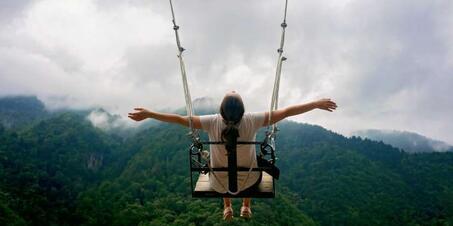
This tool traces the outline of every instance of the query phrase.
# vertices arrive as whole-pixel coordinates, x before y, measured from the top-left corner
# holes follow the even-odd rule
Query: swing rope
[[[285,61],[287,58],[283,56],[283,51],[285,40],[285,33],[287,25],[286,21],[287,13],[287,8],[288,0],[285,0],[285,5],[284,16],[283,21],[281,25],[282,29],[280,44],[280,46],[277,51],[278,53],[277,65],[276,70],[273,89],[271,100],[271,103],[269,113],[267,132],[267,135],[273,140],[278,130],[275,122],[271,127],[271,123],[273,110],[274,111],[278,109],[278,105],[279,91],[281,74],[283,61]]]
[[[199,135],[198,130],[196,130],[193,126],[193,124],[192,117],[194,113],[193,110],[192,101],[189,88],[188,85],[186,72],[185,65],[182,54],[185,49],[181,46],[180,37],[178,32],[179,28],[179,27],[176,23],[175,15],[173,7],[172,0],[169,0],[172,15],[173,29],[175,32],[176,42],[178,50],[178,54],[177,56],[179,60],[181,75],[183,83],[184,97],[185,95],[186,110],[188,118],[189,123],[189,127],[191,131],[189,135],[191,136],[194,142],[198,142],[199,140]]]
[[[267,128],[266,136],[266,140],[264,143],[270,142],[273,150],[275,146],[275,135],[278,130],[276,124],[270,125],[272,118],[272,112],[278,109],[278,103],[280,80],[282,68],[282,64],[287,58],[283,56],[283,51],[285,39],[285,29],[287,26],[286,22],[287,12],[287,8],[288,0],[285,0],[284,19],[281,25],[282,31],[279,50],[277,50],[278,54],[277,66],[275,76],[272,95],[270,108],[269,115],[269,124]],[[190,92],[188,84],[184,61],[182,56],[184,49],[181,45],[180,39],[178,31],[179,27],[176,23],[175,15],[172,0],[169,0],[172,15],[173,29],[175,33],[176,42],[178,50],[178,54],[177,56],[179,60],[181,75],[182,79],[187,113],[189,121],[189,126],[191,130],[190,135],[193,140],[193,147],[197,148],[200,151],[202,151],[202,144],[200,140],[198,130],[193,127],[192,117],[194,113],[191,98]],[[228,189],[221,183],[220,183],[228,192],[233,195],[237,195],[240,191],[233,192]],[[249,169],[247,177],[243,184],[247,181],[252,169],[253,161]],[[213,173],[214,177],[218,180],[208,161],[208,165],[209,171]],[[272,152],[272,157],[275,161],[275,157]]]
[[[268,120],[269,124],[267,128],[267,133],[269,137],[273,138],[278,130],[276,123],[271,125],[273,111],[277,110],[278,108],[279,91],[281,75],[283,60],[284,62],[287,58],[283,56],[285,39],[285,34],[287,25],[286,21],[287,15],[287,10],[288,0],[285,0],[285,4],[283,22],[281,23],[282,31],[281,36],[280,45],[277,51],[278,53],[277,63],[272,94]],[[178,32],[179,28],[176,22],[174,10],[172,0],[169,0],[172,15],[173,29],[175,33],[176,42],[178,50],[178,54],[177,56],[179,60],[181,75],[183,83],[184,97],[185,95],[186,111],[188,116],[189,122],[189,127],[191,130],[190,134],[194,140],[198,140],[198,132],[193,126],[192,117],[194,113],[193,110],[192,102],[187,80],[187,75],[183,58],[182,54],[185,49],[181,45],[180,37]]]

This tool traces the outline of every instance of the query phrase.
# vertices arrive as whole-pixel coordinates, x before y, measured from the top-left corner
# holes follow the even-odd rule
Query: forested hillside
[[[318,126],[288,122],[281,123],[278,139],[278,162],[282,175],[278,182],[276,198],[271,200],[253,200],[254,218],[247,222],[237,217],[230,224],[221,220],[222,204],[220,199],[191,199],[190,194],[187,149],[190,141],[186,129],[175,125],[155,124],[133,136],[125,138],[112,131],[106,132],[95,127],[87,120],[87,115],[67,112],[52,114],[19,129],[0,127],[0,225],[210,225],[453,225],[453,153],[431,153],[407,154],[384,143],[356,138],[346,138]],[[236,216],[240,205],[238,200],[235,204]]]
[[[44,118],[48,116],[48,112],[47,112],[43,103],[33,96],[18,96],[14,97],[6,97],[0,98],[0,125],[7,128],[14,129],[20,128],[31,124]]]

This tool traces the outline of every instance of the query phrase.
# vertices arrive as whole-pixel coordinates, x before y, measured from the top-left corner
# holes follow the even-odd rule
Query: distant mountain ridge
[[[442,141],[432,139],[422,135],[413,132],[390,130],[384,130],[370,129],[368,130],[362,130],[354,132],[353,135],[358,136],[369,139],[383,142],[404,150],[405,152],[412,153],[435,152],[442,152],[453,151],[453,146],[450,145]]]
[[[6,97],[0,97],[0,125],[6,128],[18,128],[32,123],[38,120],[44,119],[50,115],[45,108],[44,104],[35,96],[10,96]]]
[[[19,129],[50,117],[53,114],[46,109],[44,103],[35,96],[7,96],[5,97],[0,97],[0,125],[8,129]],[[445,142],[432,139],[416,133],[403,131],[370,129],[366,130],[355,131],[352,135],[383,142],[404,150],[409,153],[438,152],[442,152],[453,151],[453,147]],[[101,108],[76,111],[80,114],[85,116],[94,126],[104,130],[112,131],[118,134],[126,135],[135,133],[129,127],[125,125],[124,118],[118,115],[113,115]],[[200,115],[218,113],[218,104],[216,100],[210,97],[201,97],[196,99],[192,102],[195,114]],[[152,120],[142,124],[139,128],[145,129],[159,122]],[[176,110],[176,113],[185,114],[185,106]],[[62,110],[63,112],[69,110]]]

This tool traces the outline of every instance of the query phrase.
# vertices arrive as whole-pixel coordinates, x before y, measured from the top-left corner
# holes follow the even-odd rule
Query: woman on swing
[[[282,120],[288,117],[301,114],[316,109],[321,109],[331,112],[336,109],[337,104],[329,99],[324,99],[304,104],[295,105],[281,109],[272,112],[271,122],[269,122],[269,112],[253,113],[245,113],[244,105],[241,97],[236,91],[231,91],[226,94],[220,106],[220,114],[200,116],[192,116],[193,128],[205,130],[208,134],[210,141],[228,141],[233,136],[239,134],[238,141],[254,141],[259,128],[264,127]],[[128,117],[136,121],[140,121],[145,119],[150,118],[165,122],[174,123],[189,127],[189,120],[187,116],[156,112],[141,108],[135,108],[133,113],[129,113]],[[237,163],[238,167],[257,167],[256,152],[254,145],[237,145]],[[252,189],[260,184],[261,178],[261,172],[251,171],[253,172],[238,172],[237,179],[238,191],[241,192],[248,189]],[[210,145],[210,161],[211,167],[227,167],[227,151],[223,145]],[[228,192],[228,172],[215,172],[214,176],[209,177],[211,187],[217,192],[224,194]],[[223,220],[231,220],[233,217],[233,212],[231,198],[223,198],[224,202]],[[243,198],[240,216],[246,218],[250,218],[252,214],[251,209],[251,198]]]

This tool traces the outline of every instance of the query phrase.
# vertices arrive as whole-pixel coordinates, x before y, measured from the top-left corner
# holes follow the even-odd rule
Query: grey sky
[[[317,124],[347,135],[353,130],[370,128],[408,130],[453,143],[453,102],[450,94],[453,84],[453,1],[447,0],[322,0],[318,1],[290,0],[285,55],[289,58],[284,64],[280,98],[281,107],[329,96],[338,102],[339,108],[335,113],[316,111],[292,119]],[[136,105],[156,109],[181,107],[184,103],[168,1],[133,0],[129,1],[112,0],[3,0],[0,4],[0,95],[35,94],[51,108],[67,107],[80,108],[99,106],[123,115]],[[242,93],[249,111],[262,111],[268,108],[276,60],[284,1],[228,1],[174,0],[183,46],[189,49],[185,53],[192,98],[207,96],[220,99],[225,91],[233,89]]]

